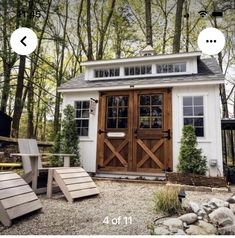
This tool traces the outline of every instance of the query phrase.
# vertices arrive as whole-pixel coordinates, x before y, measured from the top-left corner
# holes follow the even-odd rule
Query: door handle
[[[169,140],[171,139],[171,131],[169,128],[168,130],[162,131],[163,135],[162,138],[165,138]]]
[[[105,133],[107,132],[100,129],[98,131],[99,134]]]

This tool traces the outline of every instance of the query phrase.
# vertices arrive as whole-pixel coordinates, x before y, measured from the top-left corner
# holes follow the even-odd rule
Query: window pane
[[[117,106],[117,98],[113,96],[109,96],[111,97],[108,97],[108,106]]]
[[[82,127],[87,127],[88,129],[88,122],[90,121],[86,120],[82,120]]]
[[[135,67],[135,74],[138,75],[140,74],[140,67]]]
[[[184,107],[183,110],[183,115],[186,116],[193,116],[193,112],[192,107]]]
[[[141,66],[141,74],[146,74],[146,70],[145,66]]]
[[[194,107],[194,116],[202,116],[203,114],[203,106],[196,106],[198,107]]]
[[[174,65],[170,64],[168,66],[168,73],[172,73],[173,71],[173,66]]]
[[[110,77],[113,77],[114,75],[114,69],[110,69]]]
[[[81,135],[81,128],[79,128],[81,127],[77,128],[77,132],[80,137]]]
[[[116,119],[108,119],[107,122],[107,128],[116,128]]]
[[[82,118],[89,118],[89,110],[82,110]]]
[[[108,117],[117,117],[117,109],[115,108],[108,108]]]
[[[157,65],[157,73],[162,73],[162,66],[161,65]]]
[[[88,109],[89,107],[89,101],[83,101],[82,104],[82,108],[84,109]]]
[[[126,96],[119,96],[119,106],[128,106],[128,97]]]
[[[204,122],[203,124],[203,118],[194,118],[194,125],[195,127],[199,126],[203,127],[204,125],[203,126]]]
[[[192,97],[183,97],[183,105],[186,106],[191,106],[192,104]]]
[[[202,106],[203,104],[203,97],[201,96],[195,96],[194,99],[194,105],[198,105]]]
[[[140,116],[150,116],[150,107],[140,107]]]
[[[81,118],[81,110],[76,110],[76,118]]]
[[[131,67],[130,70],[130,75],[134,75],[134,67]]]
[[[150,117],[140,117],[140,123],[139,127],[142,128],[150,128]]]
[[[127,119],[118,119],[118,128],[127,128]]]
[[[143,95],[141,96],[140,97],[140,105],[150,105],[150,96]]]
[[[161,107],[152,107],[152,116],[162,116],[162,111]]]
[[[76,125],[77,127],[81,127],[81,120],[76,120]]]
[[[109,76],[109,70],[104,70],[104,76],[107,77]]]
[[[120,72],[120,70],[119,69],[115,69],[115,76],[119,76]]]
[[[127,117],[128,116],[128,112],[127,108],[119,108],[118,118],[119,117]]]
[[[88,128],[82,128],[81,131],[81,136],[88,136]]]
[[[151,66],[147,66],[147,74],[151,74],[152,72],[152,67]]]
[[[128,77],[129,73],[129,68],[125,68],[125,75],[127,75]]]
[[[75,108],[77,109],[81,109],[81,101],[76,101],[75,104]]]
[[[179,71],[183,72],[186,72],[186,63],[182,63],[184,64],[181,64],[181,70]]]
[[[202,127],[195,127],[195,133],[197,137],[204,137],[204,128]]]
[[[152,102],[151,100],[152,105],[162,105],[162,95],[153,95],[155,96],[151,96],[151,98]]]
[[[162,128],[162,119],[160,118],[152,118],[152,120],[151,127],[154,128]]]
[[[193,119],[191,118],[184,118],[184,125],[193,125]]]
[[[103,70],[100,70],[99,73],[99,77],[103,77]]]

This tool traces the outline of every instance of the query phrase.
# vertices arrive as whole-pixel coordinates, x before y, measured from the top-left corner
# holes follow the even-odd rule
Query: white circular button
[[[225,39],[224,35],[221,31],[216,28],[207,28],[203,30],[202,30],[199,35],[197,40],[199,49],[203,52],[202,53],[209,55],[213,55],[217,54],[223,50],[225,43]]]
[[[27,55],[31,53],[36,49],[38,42],[37,36],[36,35],[31,29],[24,27],[20,28],[19,28],[12,33],[10,40],[10,44],[13,51],[20,55]]]

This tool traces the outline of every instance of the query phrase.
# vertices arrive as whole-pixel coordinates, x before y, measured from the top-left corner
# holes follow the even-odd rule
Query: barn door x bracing
[[[161,172],[167,169],[172,169],[171,120],[171,89],[158,89],[156,90],[123,91],[115,92],[101,92],[99,100],[98,144],[97,145],[97,172],[108,171],[137,172],[150,173]]]

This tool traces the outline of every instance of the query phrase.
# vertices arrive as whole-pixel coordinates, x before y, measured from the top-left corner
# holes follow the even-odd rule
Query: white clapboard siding
[[[53,178],[54,179],[69,202],[72,203],[74,199],[83,197],[88,196],[95,195],[99,194],[99,190],[98,190],[96,185],[87,172],[82,168],[78,167],[79,168],[61,168],[49,169],[51,170],[49,174],[48,189],[52,190],[51,189],[52,185]],[[51,197],[53,192],[48,190],[48,196]]]
[[[13,219],[31,212],[43,208],[38,198],[32,190],[30,186],[17,174],[12,172],[0,172],[0,220],[4,226],[10,226]]]

